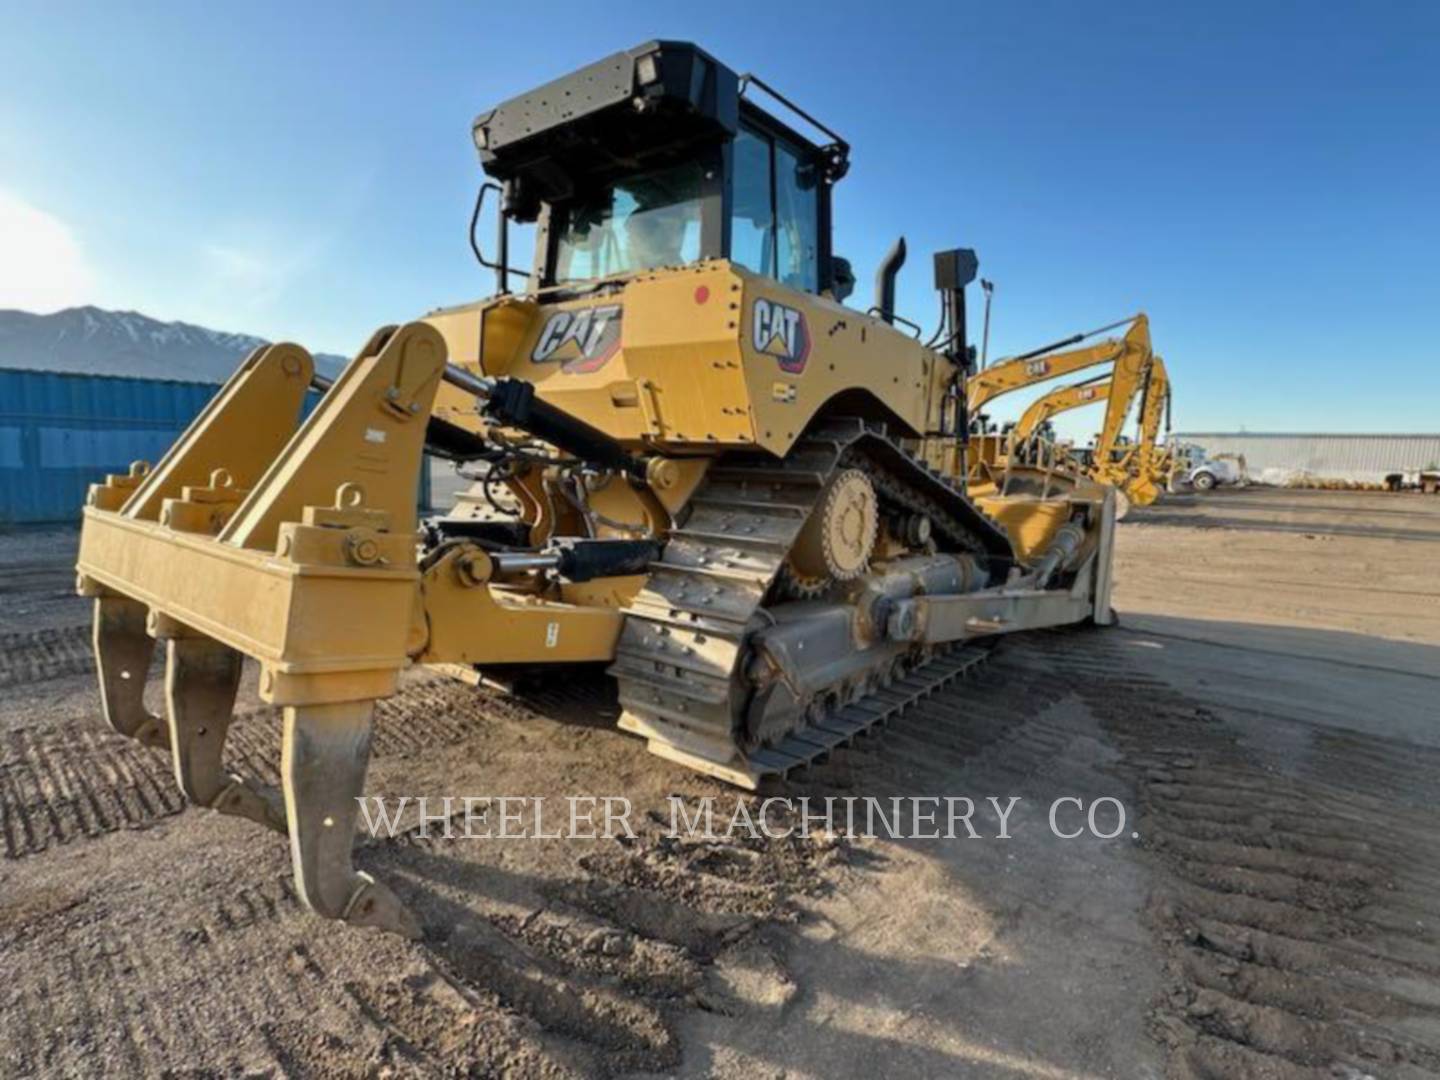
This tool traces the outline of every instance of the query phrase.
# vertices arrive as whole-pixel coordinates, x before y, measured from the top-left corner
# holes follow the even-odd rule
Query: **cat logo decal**
[[[613,304],[594,307],[554,312],[544,324],[530,358],[536,363],[558,361],[564,373],[584,373],[596,371],[603,367],[619,348],[622,320],[621,305]]]
[[[752,313],[752,344],[756,351],[776,358],[781,370],[790,374],[799,374],[804,370],[811,348],[811,340],[804,313],[760,296],[755,300]]]

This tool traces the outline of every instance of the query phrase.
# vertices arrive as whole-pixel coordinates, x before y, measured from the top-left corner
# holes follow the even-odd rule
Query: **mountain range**
[[[134,311],[111,311],[86,305],[43,315],[17,310],[0,310],[0,368],[21,368],[48,371],[137,377],[211,383],[223,383],[246,355],[265,340],[248,334],[217,331],[184,322],[163,322]],[[315,354],[317,370],[333,375],[348,361],[343,356]]]

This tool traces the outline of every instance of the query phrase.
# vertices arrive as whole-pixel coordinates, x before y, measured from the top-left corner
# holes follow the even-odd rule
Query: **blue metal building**
[[[90,484],[101,480],[106,473],[124,472],[134,460],[156,461],[220,388],[215,384],[10,369],[0,369],[0,527],[16,524],[77,521]],[[421,507],[429,503],[429,469],[422,469]],[[319,396],[312,393],[307,401],[307,413]]]
[[[89,485],[110,472],[123,472],[135,459],[155,462],[219,388],[208,384],[21,370],[0,369],[0,524],[76,521]]]

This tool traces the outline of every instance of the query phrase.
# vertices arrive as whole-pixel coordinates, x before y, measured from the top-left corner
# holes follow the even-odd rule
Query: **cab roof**
[[[585,188],[604,183],[647,166],[681,158],[694,148],[735,137],[743,114],[753,114],[805,150],[843,159],[848,150],[842,139],[823,149],[744,98],[748,83],[756,83],[821,130],[826,129],[754,78],[740,75],[691,42],[655,40],[612,55],[483,112],[473,122],[474,139],[485,171],[497,180],[517,182],[529,200],[560,201]]]

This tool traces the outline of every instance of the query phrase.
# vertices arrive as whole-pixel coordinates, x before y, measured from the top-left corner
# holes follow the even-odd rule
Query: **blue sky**
[[[622,4],[6,4],[0,22],[0,305],[49,309],[83,301],[303,342],[315,350],[353,353],[374,326],[489,292],[491,281],[472,261],[464,234],[478,176],[469,123],[483,108],[615,50],[656,36],[695,40],[738,70],[754,70],[843,132],[853,145],[853,170],[838,188],[836,250],[854,261],[864,297],[881,253],[902,232],[913,255],[900,283],[901,311],[928,325],[935,319],[928,252],[961,244],[979,249],[983,274],[997,283],[991,355],[1014,352],[1145,309],[1175,382],[1177,429],[1437,431],[1440,394],[1440,5],[1432,4],[889,4]]]

